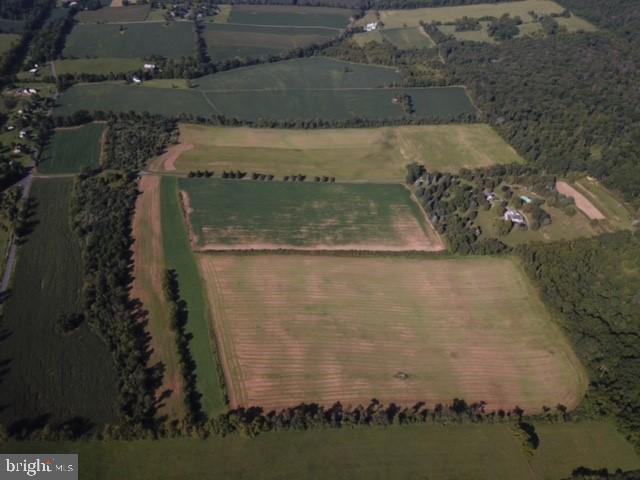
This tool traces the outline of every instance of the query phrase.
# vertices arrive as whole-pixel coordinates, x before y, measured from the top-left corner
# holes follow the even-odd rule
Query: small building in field
[[[505,221],[509,221],[516,224],[526,224],[526,219],[522,213],[516,210],[512,209],[507,209],[503,217]]]
[[[148,71],[152,71],[156,69],[156,64],[150,63],[146,63],[143,65],[143,69]]]
[[[527,204],[530,204],[534,201],[531,198],[525,195],[521,195],[520,198],[523,202]]]
[[[367,24],[366,24],[365,28],[364,28],[366,32],[370,32],[375,31],[378,27],[378,22],[372,22]]]
[[[132,78],[133,83],[137,84],[141,84],[142,82],[142,81],[138,76],[134,75]]]

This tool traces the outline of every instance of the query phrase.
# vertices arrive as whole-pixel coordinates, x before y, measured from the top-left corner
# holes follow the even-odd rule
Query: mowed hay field
[[[256,250],[269,249],[399,251],[439,251],[445,248],[443,243],[418,206],[411,198],[408,190],[400,185],[358,184],[341,184],[269,182],[230,180],[180,179],[179,184],[187,212],[194,248],[201,250],[249,249]]]
[[[358,33],[353,36],[354,41],[362,46],[372,41],[382,42],[387,41],[400,49],[427,48],[431,48],[435,46],[433,42],[420,26],[419,27],[405,28],[385,29],[368,32]]]
[[[332,28],[337,30],[345,28],[349,23],[353,12],[347,9],[285,5],[243,5],[239,4],[232,7],[228,22],[234,24],[257,25],[299,26]]]
[[[224,170],[234,170],[268,172],[280,178],[298,171],[309,176],[333,176],[339,181],[403,182],[406,174],[406,165],[413,162],[424,163],[429,170],[457,172],[460,168],[484,167],[495,164],[522,163],[522,159],[490,126],[482,124],[438,125],[351,129],[296,130],[213,127],[189,124],[180,124],[181,153],[164,162],[155,161],[152,168],[158,171],[175,171],[179,173],[208,169],[220,173]]]
[[[453,22],[466,16],[471,18],[500,17],[505,14],[513,16],[520,16],[523,21],[528,21],[532,19],[528,12],[533,11],[539,15],[543,14],[547,15],[552,13],[561,14],[565,8],[550,0],[523,0],[514,2],[493,3],[448,7],[424,8],[409,10],[382,10],[378,12],[370,11],[362,18],[357,21],[357,25],[362,26],[370,22],[378,20],[375,14],[379,13],[379,21],[383,22],[386,29],[419,26],[421,21],[428,24],[434,21],[444,23]]]
[[[345,405],[369,402],[372,398],[409,405],[423,400],[431,405],[462,397],[468,402],[486,401],[489,409],[520,407],[531,413],[541,410],[541,406],[563,404],[573,409],[581,399],[588,380],[566,339],[551,320],[536,292],[530,287],[516,260],[489,258],[467,259],[367,258],[287,255],[233,256],[201,254],[199,260],[225,365],[232,406],[261,406],[267,409],[291,406],[304,402],[330,405],[339,400]],[[406,379],[396,378],[399,372],[409,375]]]
[[[144,60],[140,58],[106,58],[91,58],[55,60],[55,67],[57,75],[82,73],[99,75],[100,74],[107,75],[111,73],[126,73],[140,70],[144,63]]]
[[[70,230],[69,205],[73,179],[34,179],[31,196],[36,202],[35,214],[31,219],[34,228],[20,249],[9,297],[3,304],[3,318],[0,327],[0,382],[0,421],[12,430],[14,425],[18,430],[32,422],[36,425],[42,420],[54,423],[68,420],[74,417],[83,417],[97,424],[114,422],[117,417],[117,378],[109,351],[106,346],[86,323],[73,333],[62,335],[56,331],[55,324],[61,314],[82,313],[83,266],[76,235]]]
[[[0,33],[0,55],[4,54],[7,51],[20,39],[20,36],[15,34],[10,34]]]
[[[173,22],[167,24],[163,22],[144,22],[142,23],[114,24],[80,24],[75,26],[67,38],[63,54],[65,58],[81,58],[85,57],[98,58],[138,58],[155,54],[173,58],[194,55],[196,50],[196,39],[193,24],[189,22]]]
[[[57,129],[49,146],[45,149],[43,158],[38,166],[39,173],[51,174],[78,173],[85,167],[97,167],[100,162],[102,139],[106,126],[102,123],[92,123],[79,127]]]
[[[95,10],[85,10],[78,13],[77,18],[80,23],[98,23],[121,22],[135,22],[144,21],[147,17],[151,8],[149,4],[141,4],[139,5],[129,5],[126,7],[105,7]]]

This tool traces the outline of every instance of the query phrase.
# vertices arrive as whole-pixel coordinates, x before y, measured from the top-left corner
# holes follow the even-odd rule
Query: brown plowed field
[[[456,396],[469,402],[486,401],[490,409],[521,407],[530,412],[561,403],[573,408],[582,397],[586,383],[585,374],[569,345],[551,319],[513,259],[436,259],[372,258],[260,255],[256,256],[198,256],[226,370],[231,407],[259,405],[267,409],[290,406],[303,402],[358,404],[375,399],[403,404],[449,402]],[[400,371],[409,375],[406,379],[395,378]]]
[[[598,220],[605,219],[605,216],[581,193],[564,181],[558,181],[556,184],[556,189],[562,194],[574,198],[576,206],[580,210],[590,219],[596,219]]]

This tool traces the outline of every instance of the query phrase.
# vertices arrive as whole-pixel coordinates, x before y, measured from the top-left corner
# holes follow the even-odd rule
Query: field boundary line
[[[431,230],[431,232],[438,240],[443,250],[447,250],[447,244],[440,235],[433,225],[426,211],[420,202],[419,202],[414,193],[407,185],[403,186],[408,190],[411,199],[417,206],[422,213],[424,217],[426,224],[427,230]],[[427,233],[424,234],[428,237]]]
[[[203,98],[207,103],[217,114],[222,115],[224,115],[209,98],[206,93],[208,92],[201,90],[201,93]]]

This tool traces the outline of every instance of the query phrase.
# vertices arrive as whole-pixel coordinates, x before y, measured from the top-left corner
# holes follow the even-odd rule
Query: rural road
[[[17,251],[17,245],[15,241],[15,236],[12,235],[11,242],[5,265],[5,269],[0,284],[0,293],[4,293],[8,290],[9,284],[14,267]],[[29,196],[33,179],[33,173],[31,172],[16,184],[23,186],[23,200],[27,200]]]

